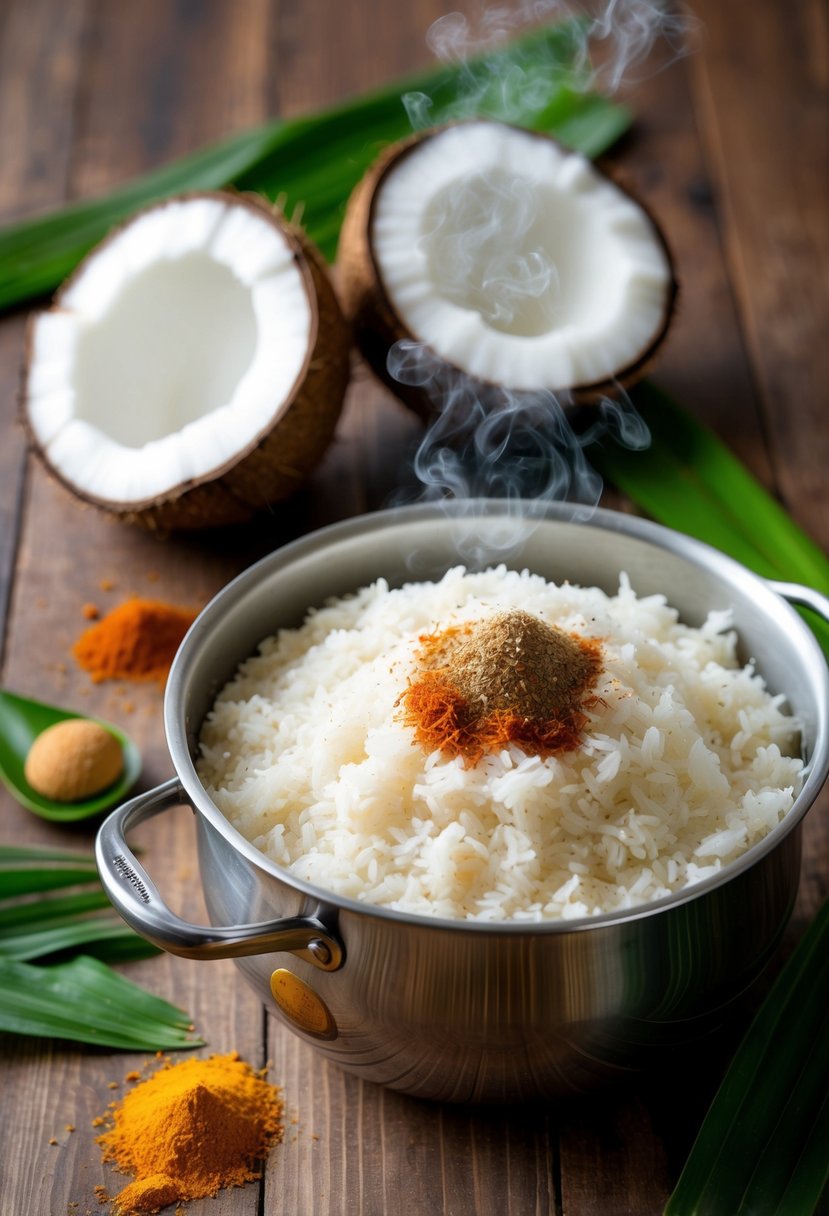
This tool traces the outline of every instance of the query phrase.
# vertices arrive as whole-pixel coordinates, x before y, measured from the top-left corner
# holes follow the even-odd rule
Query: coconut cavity
[[[390,151],[366,177],[351,199],[341,242],[345,298],[366,355],[382,376],[390,345],[404,337],[422,343],[440,360],[475,379],[516,391],[548,390],[577,395],[594,386],[607,387],[634,379],[665,334],[676,292],[669,254],[657,226],[641,206],[582,156],[568,151],[549,138],[490,121],[473,121],[427,132]],[[383,331],[384,350],[375,336]]]
[[[129,448],[141,448],[204,419],[232,401],[256,354],[258,328],[251,290],[231,270],[204,250],[152,265],[126,283],[101,321],[79,331],[75,375],[76,396],[75,417],[95,427],[110,439]],[[289,283],[296,305],[307,313],[308,305],[299,280]],[[120,383],[118,409],[113,408],[113,383]]]
[[[24,384],[24,412],[35,446],[54,473],[79,496],[153,527],[198,527],[240,521],[293,491],[319,459],[333,434],[348,376],[348,334],[321,261],[306,241],[265,204],[245,197],[219,193],[173,199],[142,212],[93,251],[57,296],[53,308],[34,320],[29,337],[29,361]]]

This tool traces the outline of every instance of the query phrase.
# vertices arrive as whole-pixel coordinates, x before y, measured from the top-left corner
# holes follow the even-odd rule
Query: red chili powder
[[[84,632],[75,643],[72,652],[79,665],[87,671],[95,683],[110,679],[144,682],[155,681],[163,685],[176,652],[185,634],[197,615],[196,611],[181,608],[159,601],[130,598]]]

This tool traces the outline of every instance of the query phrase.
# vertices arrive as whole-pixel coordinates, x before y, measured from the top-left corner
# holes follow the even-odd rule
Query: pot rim
[[[185,635],[171,668],[164,699],[164,720],[168,747],[177,775],[193,807],[247,862],[321,905],[410,926],[447,931],[516,935],[545,935],[595,930],[642,920],[700,899],[757,865],[800,825],[829,774],[829,667],[811,630],[790,604],[761,577],[712,546],[649,520],[604,508],[588,509],[572,503],[542,503],[532,500],[502,499],[476,499],[438,503],[419,503],[358,515],[317,529],[269,553],[234,578],[209,601]],[[209,797],[196,772],[188,744],[183,708],[183,688],[189,668],[196,662],[202,640],[265,574],[344,540],[406,522],[432,519],[455,523],[477,516],[549,520],[624,534],[664,550],[728,580],[736,577],[749,584],[754,598],[769,612],[783,613],[801,645],[810,650],[819,710],[815,741],[805,761],[805,782],[790,811],[773,830],[720,872],[663,897],[634,907],[574,919],[493,921],[453,919],[406,912],[347,897],[294,876],[256,848],[226,818]],[[261,638],[253,640],[252,653]]]

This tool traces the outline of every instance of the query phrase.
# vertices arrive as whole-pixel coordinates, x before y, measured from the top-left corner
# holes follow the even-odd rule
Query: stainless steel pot
[[[331,1060],[363,1077],[415,1095],[455,1101],[504,1101],[582,1090],[646,1064],[720,1027],[761,972],[778,941],[793,906],[799,880],[801,823],[829,769],[827,667],[812,634],[788,601],[805,605],[829,621],[829,599],[806,588],[767,583],[713,549],[637,518],[599,510],[585,523],[572,522],[572,507],[523,505],[531,526],[517,526],[513,508],[484,501],[446,510],[427,505],[362,517],[320,531],[272,554],[236,579],[211,602],[190,629],[172,669],[164,707],[167,738],[177,777],[115,811],[100,829],[96,850],[102,881],[116,907],[135,929],[170,952],[197,958],[231,957],[271,1010]],[[720,876],[631,912],[549,924],[483,924],[422,918],[354,902],[298,880],[259,853],[226,821],[200,785],[193,763],[200,726],[219,690],[260,641],[279,627],[300,625],[308,608],[385,576],[391,584],[439,576],[452,564],[491,564],[500,547],[507,565],[616,592],[620,571],[627,571],[639,595],[663,592],[689,625],[700,624],[710,608],[734,608],[744,660],[753,657],[772,690],[783,692],[801,721],[808,772],[803,789],[786,821]],[[185,923],[168,909],[125,841],[131,826],[183,800],[196,810],[201,874],[212,928]]]

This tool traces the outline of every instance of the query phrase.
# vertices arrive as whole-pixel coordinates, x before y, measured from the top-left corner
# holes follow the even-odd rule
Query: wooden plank
[[[305,1210],[319,1216],[380,1216],[397,1211],[418,1216],[476,1213],[482,1216],[538,1216],[555,1212],[553,1164],[556,1127],[554,1114],[542,1104],[527,1113],[508,1108],[477,1108],[427,1103],[371,1085],[329,1064],[282,1026],[271,1032],[275,1075],[281,1077],[298,1123],[290,1125],[284,1150],[272,1158],[267,1174],[265,1211],[281,1216]]]
[[[65,196],[74,125],[74,101],[80,67],[80,51],[87,20],[87,0],[76,0],[56,7],[52,0],[5,0],[0,27],[0,102],[4,119],[0,127],[0,222],[57,204]]]
[[[672,329],[650,376],[716,431],[765,484],[772,484],[771,468],[751,371],[723,257],[718,199],[704,160],[696,128],[689,81],[689,60],[680,60],[659,74],[645,75],[628,98],[637,116],[632,132],[607,158],[622,180],[630,183],[661,224],[673,253],[680,290],[677,312]]]
[[[242,23],[233,4],[151,3],[136,7],[93,5],[93,33],[81,58],[65,36],[55,44],[53,59],[70,58],[82,78],[71,184],[75,193],[90,194],[234,128],[264,119],[266,6],[251,0]],[[4,681],[23,692],[97,712],[121,724],[137,741],[145,758],[144,787],[166,778],[172,771],[161,731],[161,691],[153,687],[92,686],[67,655],[82,626],[81,603],[93,600],[104,611],[131,593],[200,605],[250,556],[243,543],[219,537],[214,547],[198,542],[163,542],[127,528],[78,503],[34,466],[19,550]],[[112,1192],[125,1181],[101,1164],[90,1122],[123,1087],[110,1091],[107,1085],[143,1059],[6,1038],[3,1042],[4,1211],[63,1212],[71,1201],[97,1211],[93,1187],[102,1183]],[[164,956],[127,967],[127,974],[190,1010],[211,1051],[238,1050],[257,1067],[265,1063],[261,1002],[240,982],[232,963],[200,964]],[[193,843],[192,814],[181,810],[142,828],[149,868],[174,906],[196,920],[204,918]],[[3,804],[5,836],[42,842],[90,846],[95,824],[60,831],[39,821],[7,799]],[[193,1216],[257,1211],[258,1186],[187,1206]],[[101,579],[113,580],[111,590],[101,590]],[[61,1130],[71,1121],[78,1129],[70,1134]],[[53,1134],[60,1142],[55,1149],[47,1145]]]
[[[430,25],[447,11],[441,0],[415,0],[404,7],[392,5],[372,5],[369,19],[345,8],[335,0],[320,0],[311,6],[300,0],[278,0],[272,25],[272,50],[278,70],[272,75],[279,102],[279,113],[286,117],[323,107],[351,95],[379,86],[434,62],[426,43],[426,34]],[[471,14],[477,10],[470,0],[462,0],[453,8]]]
[[[221,0],[144,0],[139,8],[91,0],[91,37],[77,110],[78,118],[72,180],[73,192],[84,197],[99,194],[147,169],[166,162],[267,118],[265,96],[271,68],[267,55],[268,0],[245,0],[243,20],[238,7]]]
[[[0,223],[60,201],[65,197],[73,126],[73,104],[79,67],[79,50],[85,26],[85,5],[82,0],[63,6],[57,14],[51,0],[12,0],[4,6],[0,38],[0,111],[5,119],[0,125]],[[11,316],[0,321],[0,425],[5,439],[0,449],[0,640],[3,636],[10,591],[16,539],[24,489],[25,441],[17,420],[17,402],[24,329],[22,316]]]
[[[353,14],[336,0],[323,0],[310,6],[299,0],[276,0],[272,15],[270,51],[274,69],[270,74],[269,108],[286,117],[316,109],[379,86],[432,62],[424,37],[430,25],[445,11],[438,0],[420,0],[403,8],[375,5],[369,22],[355,22]],[[371,374],[355,354],[353,375],[335,442],[307,488],[294,505],[304,512],[305,527],[310,530],[342,517],[388,506],[393,501],[403,470],[407,469],[423,427]],[[468,1],[456,7],[466,11],[473,7]]]
[[[825,397],[829,376],[829,344],[825,341],[829,314],[829,165],[829,85],[827,11],[817,0],[791,6],[764,0],[748,8],[704,0],[695,7],[706,28],[706,53],[694,61],[694,82],[704,142],[723,205],[728,259],[764,407],[765,422],[776,450],[775,472],[786,501],[795,517],[825,547],[829,547],[829,502],[825,492],[829,437],[825,421]]]

